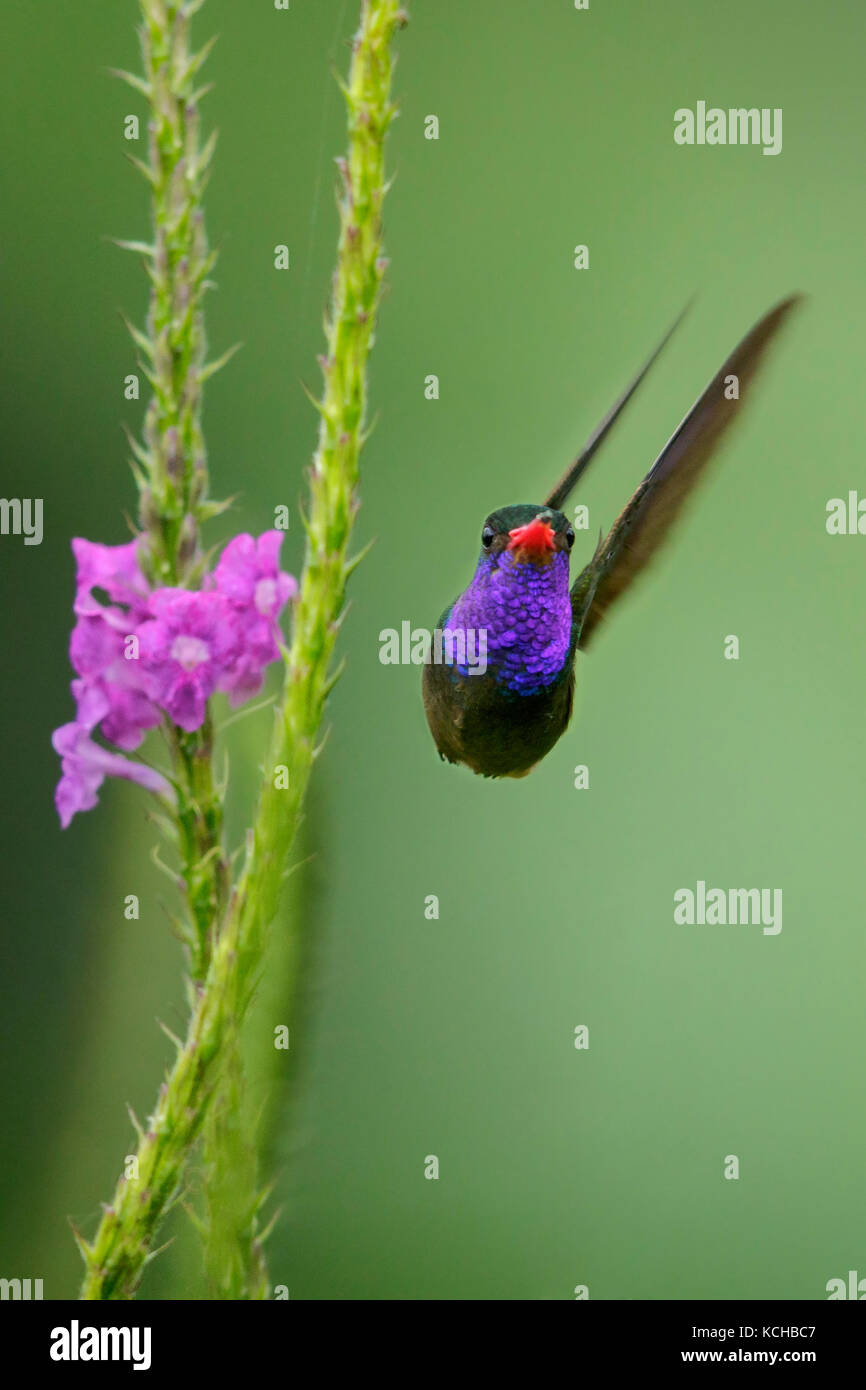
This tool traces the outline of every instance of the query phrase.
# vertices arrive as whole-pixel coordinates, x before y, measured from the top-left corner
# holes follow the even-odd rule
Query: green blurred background
[[[272,1277],[298,1299],[568,1299],[584,1283],[593,1298],[824,1298],[827,1279],[866,1268],[863,869],[864,539],[825,534],[825,502],[862,484],[864,6],[856,0],[820,7],[765,0],[594,3],[415,0],[400,46],[386,239],[392,263],[370,380],[377,427],[365,455],[360,540],[377,542],[355,577],[342,642],[349,666],[330,704],[331,739],[318,771],[294,894],[304,922],[303,997],[288,1014],[289,914],[277,925],[264,992],[250,1032],[250,1100],[271,1105],[265,1162],[284,1213],[270,1244]],[[160,904],[172,891],[152,866],[144,794],[126,785],[105,786],[99,808],[60,833],[51,801],[57,769],[48,734],[69,717],[70,537],[122,542],[134,498],[120,422],[139,428],[143,404],[122,399],[135,358],[117,310],[143,318],[147,286],[139,264],[105,238],[147,233],[146,189],[124,160],[123,117],[143,104],[104,68],[137,67],[136,4],[6,1],[2,9],[2,495],[45,498],[44,544],[1,538],[4,697],[1,1275],[44,1278],[47,1298],[73,1295],[80,1270],[66,1217],[90,1234],[132,1142],[124,1103],[147,1115],[170,1047],[154,1021],[183,1026],[180,956]],[[422,717],[418,670],[379,664],[381,628],[430,624],[471,574],[484,514],[502,503],[539,499],[685,300],[697,290],[696,306],[585,483],[593,535],[610,520],[736,338],[778,297],[798,287],[810,295],[763,376],[756,400],[655,570],[579,665],[577,716],[567,736],[528,781],[493,784],[439,763]],[[344,148],[342,103],[328,68],[345,66],[357,3],[207,0],[195,35],[218,33],[206,117],[221,130],[207,220],[221,254],[207,324],[215,353],[241,338],[245,347],[207,391],[206,422],[215,495],[240,494],[234,513],[210,538],[267,527],[279,502],[297,509],[316,424],[299,382],[314,385],[335,236],[333,157]],[[784,108],[784,152],[676,147],[672,112],[697,103]],[[784,928],[674,926],[673,891],[703,878],[712,885],[782,887]],[[173,1249],[149,1268],[143,1294],[200,1297],[196,1244],[180,1212]],[[241,830],[268,719],[258,714],[233,729],[234,834]],[[290,1058],[269,1046],[277,1022],[292,1024]],[[293,524],[285,557],[297,571],[303,539]],[[141,920],[124,921],[123,896],[141,895]],[[590,245],[590,270],[572,269],[574,244]],[[290,272],[272,269],[278,242],[291,246]],[[724,1155],[740,1157],[740,1181],[723,1180]],[[740,636],[740,661],[722,659],[726,634]],[[590,1026],[590,1050],[574,1050],[575,1025]],[[577,763],[590,766],[590,790],[573,789]],[[440,895],[439,921],[424,920],[426,895]],[[441,120],[439,142],[424,140],[425,115]],[[424,400],[427,374],[440,376],[440,400]],[[424,1180],[428,1154],[440,1158],[440,1180]]]

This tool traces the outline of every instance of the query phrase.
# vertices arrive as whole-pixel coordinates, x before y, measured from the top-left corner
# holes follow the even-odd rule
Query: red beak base
[[[554,532],[548,521],[537,518],[525,525],[509,531],[508,549],[523,551],[531,558],[538,559],[545,557],[554,550]]]

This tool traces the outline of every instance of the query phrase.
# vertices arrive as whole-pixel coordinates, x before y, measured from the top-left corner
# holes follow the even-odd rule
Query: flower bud
[[[183,571],[190,566],[197,556],[198,548],[198,534],[195,519],[191,514],[187,512],[182,521],[179,535],[177,552],[179,564]]]

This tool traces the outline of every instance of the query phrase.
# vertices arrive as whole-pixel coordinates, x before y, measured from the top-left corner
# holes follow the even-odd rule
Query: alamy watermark
[[[847,494],[847,498],[832,498],[827,501],[825,527],[829,535],[866,535],[866,498],[861,499],[857,491],[851,488]]]
[[[43,1279],[0,1278],[0,1300],[17,1300],[26,1301],[43,1299]]]
[[[24,545],[41,545],[43,537],[43,499],[19,498],[1,498],[0,503],[0,533],[4,536],[11,534],[24,537]]]
[[[866,1300],[866,1278],[860,1278],[857,1270],[849,1270],[847,1280],[840,1277],[832,1278],[826,1282],[825,1287],[829,1301],[840,1300],[853,1300],[862,1301]]]
[[[409,620],[404,620],[399,631],[390,627],[379,632],[379,659],[382,664],[420,665],[431,664],[454,665],[472,675],[483,675],[487,669],[487,630],[467,628],[427,630],[423,628],[413,629]]]
[[[706,881],[698,880],[695,889],[681,888],[674,891],[674,922],[678,925],[762,925],[764,935],[777,935],[782,929],[782,889],[707,888]]]
[[[694,111],[690,108],[678,108],[674,113],[674,141],[679,145],[763,145],[763,155],[776,156],[782,151],[782,108],[724,108],[708,107],[705,101],[699,100]]]
[[[80,1326],[78,1319],[73,1319],[69,1327],[57,1326],[51,1330],[50,1358],[55,1361],[131,1361],[135,1371],[149,1369],[151,1365],[151,1345],[152,1331],[150,1327]]]

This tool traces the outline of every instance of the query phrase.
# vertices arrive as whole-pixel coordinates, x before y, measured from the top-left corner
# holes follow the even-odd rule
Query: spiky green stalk
[[[142,443],[133,443],[133,467],[140,490],[141,558],[146,574],[155,585],[186,584],[200,563],[199,526],[223,506],[208,500],[208,473],[202,423],[202,384],[226,359],[207,364],[203,304],[216,254],[208,248],[202,203],[217,133],[200,143],[200,102],[209,87],[199,85],[200,72],[214,41],[193,53],[189,40],[189,22],[203,0],[139,0],[142,17],[139,33],[145,77],[119,73],[149,100],[148,160],[132,159],[150,186],[153,218],[152,243],[121,243],[143,255],[152,286],[145,332],[129,327],[140,354],[140,365],[154,391],[145,415]]]
[[[139,1182],[120,1181],[92,1245],[78,1238],[87,1267],[84,1298],[129,1298],[133,1295],[165,1214],[180,1190],[185,1164],[234,1055],[234,1040],[246,1012],[261,969],[268,927],[273,919],[315,755],[327,696],[338,674],[330,669],[350,572],[358,561],[349,557],[349,542],[357,506],[358,463],[365,436],[366,373],[385,269],[382,253],[382,208],[385,194],[384,141],[395,109],[391,102],[392,38],[407,16],[396,0],[362,0],[360,27],[354,41],[348,84],[343,87],[348,111],[349,149],[341,165],[340,232],[327,339],[319,437],[311,471],[306,553],[286,667],[282,703],[276,717],[254,826],[248,837],[244,863],[213,946],[206,977],[197,992],[189,1027],[137,1150]]]
[[[210,1298],[225,1300],[260,1300],[269,1297],[270,1286],[264,1248],[265,1233],[261,1230],[261,1214],[270,1192],[258,1188],[257,1146],[248,1129],[252,1121],[244,1091],[239,1039],[237,1035],[226,1050],[226,1062],[218,1092],[204,1123],[204,1186],[206,1206],[200,1225],[205,1247],[205,1271]]]
[[[200,525],[227,505],[210,500],[202,415],[202,385],[231,354],[207,364],[203,305],[216,255],[208,247],[202,202],[215,143],[215,132],[201,143],[199,105],[208,88],[200,85],[201,71],[214,41],[195,52],[190,47],[189,22],[204,0],[140,0],[143,76],[119,71],[118,75],[148,99],[148,159],[131,158],[149,185],[152,208],[152,241],[119,243],[142,256],[152,285],[145,330],[128,325],[139,352],[139,364],[152,389],[140,442],[130,437],[131,464],[139,489],[139,560],[154,586],[191,584],[203,568]],[[192,978],[204,978],[214,924],[225,905],[228,869],[221,847],[222,807],[211,769],[212,738],[209,725],[191,734],[166,723],[179,800],[177,844],[185,888],[187,921],[180,928],[189,949]]]
[[[207,88],[197,85],[213,39],[196,52],[190,47],[190,19],[203,0],[140,0],[143,76],[118,73],[148,99],[148,161],[132,159],[149,183],[152,209],[152,243],[120,243],[143,256],[152,286],[145,331],[129,326],[153,394],[147,406],[141,443],[131,439],[132,466],[139,488],[139,556],[144,570],[153,585],[193,584],[203,568],[201,524],[225,505],[210,501],[202,413],[204,383],[228,358],[207,364],[203,304],[216,254],[208,249],[202,202],[216,139],[215,132],[201,145],[199,106]],[[213,777],[211,715],[199,730],[188,733],[166,720],[164,728],[172,759],[177,798],[175,825],[168,829],[180,860],[183,912],[175,926],[187,949],[191,985],[200,986],[206,975],[217,929],[227,905],[230,874],[223,843],[223,796]],[[214,1256],[207,1244],[212,1232],[220,1250],[228,1244],[228,1215],[256,1202],[255,1147],[243,1131],[234,1131],[227,1097],[205,1137],[205,1207],[219,1214],[222,1236],[212,1226],[205,1229],[206,1263],[213,1272]],[[216,1182],[230,1155],[237,1179],[245,1178],[249,1191],[238,1195],[238,1208],[214,1200],[208,1190],[211,1177]],[[256,1236],[256,1216],[237,1235],[244,1246]],[[231,1064],[237,1092],[241,1093],[239,1053]],[[235,1267],[238,1257],[229,1255],[226,1267]]]

